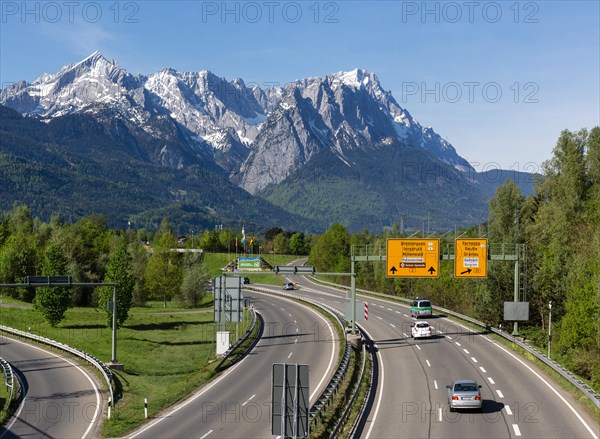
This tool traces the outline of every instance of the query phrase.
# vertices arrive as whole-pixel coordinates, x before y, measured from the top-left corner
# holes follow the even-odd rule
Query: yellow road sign
[[[439,239],[391,238],[387,240],[386,269],[386,275],[389,277],[420,277],[435,278],[439,276]]]
[[[455,277],[486,278],[487,273],[488,243],[486,239],[456,239],[455,244]]]

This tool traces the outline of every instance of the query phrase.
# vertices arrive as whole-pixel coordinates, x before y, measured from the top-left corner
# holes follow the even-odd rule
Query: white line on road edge
[[[438,409],[438,417],[440,423],[443,420],[442,415],[442,409],[440,406]]]
[[[495,384],[494,380],[490,377],[488,377],[488,381],[492,384]]]
[[[600,439],[599,437],[583,418],[575,409],[555,388],[530,366],[514,354],[493,340],[486,336],[482,335],[484,339],[490,342],[498,348],[503,351],[517,361],[526,368],[548,387],[571,411],[587,430],[593,439]],[[474,332],[473,330],[459,323],[449,320],[452,322],[466,329],[470,332]]]
[[[378,358],[381,372],[381,381],[377,393],[378,393],[378,397],[373,416],[371,423],[367,432],[365,439],[369,439],[373,428],[376,422],[379,412],[383,395],[384,377],[384,368],[382,358],[379,350],[377,350],[376,354]],[[372,340],[373,338],[364,328],[361,329],[369,336]]]
[[[96,395],[96,408],[93,416],[89,423],[89,425],[81,439],[85,439],[96,422],[101,406],[100,393],[95,383],[86,371],[80,366],[66,358],[39,347],[8,337],[5,337],[13,341],[22,344],[58,358],[66,362],[82,373],[92,386]],[[24,404],[25,398],[23,398],[18,413],[14,416],[13,420],[2,435],[0,435],[0,438],[9,431],[19,415]]]
[[[200,437],[200,439],[204,439],[208,436],[214,431],[212,430],[211,430],[205,434],[204,435]]]
[[[475,357],[471,357],[471,359],[474,363],[478,363],[477,359]]]
[[[419,345],[415,345],[418,350],[421,350],[421,347]]]
[[[496,392],[500,398],[504,398],[504,397],[503,393],[499,390],[497,388]]]
[[[464,354],[469,354],[470,352],[466,349],[463,348],[463,351],[466,353]]]
[[[438,384],[436,380],[434,380],[434,385],[435,389],[438,389]]]
[[[508,405],[505,405],[504,407],[506,412],[507,412],[508,415],[513,415],[512,411]]]
[[[393,324],[389,324],[394,328],[395,328],[397,327]]]
[[[454,343],[458,346],[460,346],[462,345],[458,342],[456,342]]]
[[[289,359],[292,355],[292,352],[290,352],[287,358]]]
[[[479,367],[482,372],[485,373],[486,373],[486,370],[482,367],[481,366]]]
[[[426,360],[427,365],[430,367],[431,367],[431,365],[429,361],[430,360]]]
[[[517,424],[512,424],[513,429],[515,433],[515,436],[521,436],[521,433],[519,428]]]

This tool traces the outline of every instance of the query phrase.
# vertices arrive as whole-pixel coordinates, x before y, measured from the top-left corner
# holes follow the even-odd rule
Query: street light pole
[[[549,321],[548,340],[548,359],[550,359],[551,355],[551,340],[552,336],[551,331],[552,319],[551,321],[552,313],[552,301],[550,301],[548,306],[549,308]]]

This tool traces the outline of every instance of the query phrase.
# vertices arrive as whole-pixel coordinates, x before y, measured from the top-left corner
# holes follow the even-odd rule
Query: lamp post
[[[551,321],[552,313],[552,301],[549,301],[548,308],[549,306],[549,321],[548,340],[548,359],[550,359],[551,355],[551,342],[552,336],[551,331],[552,319]]]

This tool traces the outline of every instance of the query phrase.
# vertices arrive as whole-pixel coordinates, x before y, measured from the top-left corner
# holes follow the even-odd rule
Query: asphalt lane
[[[240,362],[201,389],[189,399],[153,420],[146,426],[128,437],[132,438],[271,438],[271,372],[273,363],[309,364],[310,402],[314,402],[337,367],[338,345],[337,334],[331,323],[315,311],[292,300],[247,290],[245,296],[250,297],[254,307],[263,317],[265,324],[262,338],[249,355]]]
[[[92,376],[73,361],[41,348],[6,337],[0,336],[0,356],[10,362],[24,389],[24,397],[17,412],[0,431],[0,439],[25,438],[53,438],[70,439],[96,437],[95,430],[101,417],[101,405],[100,392]]]
[[[469,329],[439,315],[426,319],[434,328],[434,336],[428,340],[412,340],[410,326],[414,321],[407,306],[369,297],[359,297],[359,301],[369,302],[369,321],[357,320],[375,341],[380,361],[377,380],[378,396],[370,407],[368,420],[361,428],[360,437],[369,438],[554,438],[598,438],[598,423],[580,409],[572,399],[538,369],[491,339],[478,328]],[[445,386],[455,379],[476,379],[482,386],[483,408],[481,412],[449,412],[447,404],[447,390]],[[316,299],[343,311],[346,293],[318,285],[301,278],[296,278],[302,286],[299,293]]]

